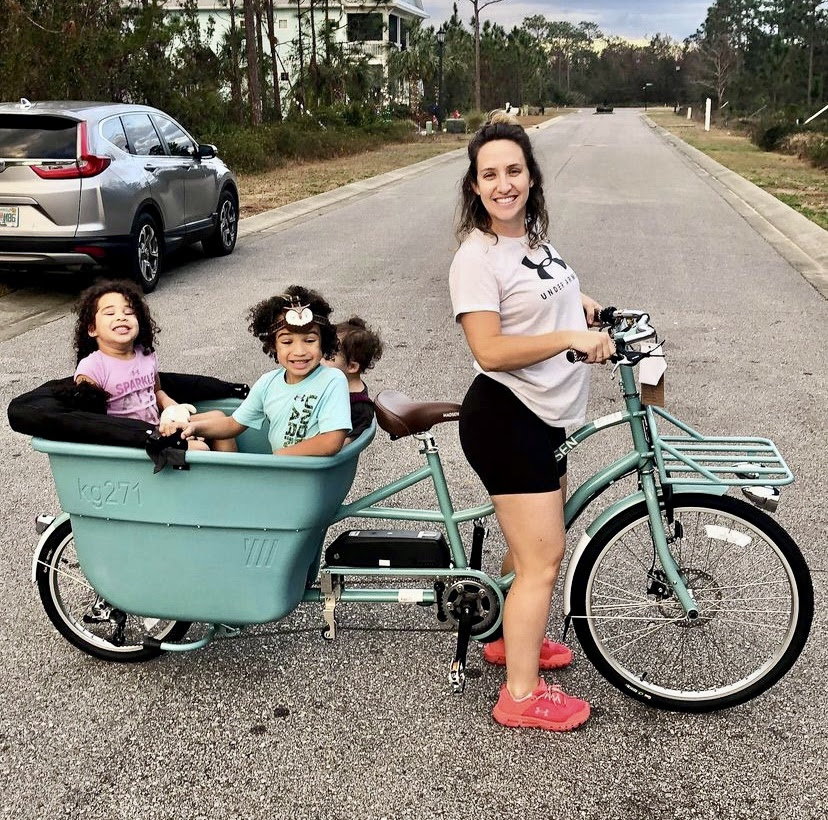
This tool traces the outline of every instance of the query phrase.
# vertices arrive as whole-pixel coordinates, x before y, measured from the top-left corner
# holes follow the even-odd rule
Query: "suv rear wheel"
[[[225,189],[220,196],[217,208],[217,222],[212,234],[202,241],[202,246],[206,254],[210,256],[223,256],[231,254],[235,246],[237,237],[239,216],[237,204],[235,198],[230,190]]]
[[[132,243],[130,253],[130,264],[132,277],[140,286],[145,293],[149,293],[155,289],[161,274],[163,259],[163,241],[160,236],[156,222],[150,214],[145,212],[138,215],[132,234]]]

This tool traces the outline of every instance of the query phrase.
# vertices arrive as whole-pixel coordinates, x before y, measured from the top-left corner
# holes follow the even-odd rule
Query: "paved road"
[[[489,716],[502,673],[482,666],[475,649],[469,664],[482,672],[459,699],[447,692],[446,673],[453,643],[426,611],[350,605],[343,613],[341,637],[330,646],[321,640],[319,606],[304,605],[282,623],[252,630],[241,639],[137,667],[102,665],[71,649],[50,627],[28,582],[35,513],[57,509],[47,465],[24,438],[2,428],[0,432],[2,483],[0,662],[0,792],[5,816],[24,818],[361,818],[454,818],[473,814],[528,818],[815,818],[823,815],[828,766],[826,618],[819,613],[807,649],[793,671],[765,697],[723,714],[688,716],[650,711],[606,685],[578,651],[574,668],[557,676],[563,686],[592,700],[596,715],[583,730],[564,737],[500,729]],[[802,546],[814,572],[818,604],[825,600],[828,515],[822,493],[828,462],[823,408],[826,386],[825,301],[723,198],[707,177],[629,110],[611,116],[573,115],[533,134],[546,176],[554,243],[582,278],[584,289],[606,303],[647,307],[669,344],[668,407],[707,433],[768,435],[775,439],[799,479],[784,493],[778,516]],[[162,366],[252,381],[268,364],[245,328],[245,308],[292,282],[314,284],[332,300],[341,319],[357,311],[382,329],[388,351],[369,381],[373,391],[392,387],[422,398],[459,400],[471,378],[469,356],[450,318],[446,274],[454,246],[450,228],[463,161],[459,157],[313,217],[246,238],[229,261],[196,261],[171,272],[151,301],[161,328]],[[0,401],[71,367],[67,317],[0,344]],[[356,490],[387,480],[417,459],[414,444],[379,435],[361,463]],[[482,496],[449,426],[439,437],[456,504],[474,504]],[[591,409],[600,416],[618,406],[607,369],[595,368]],[[594,468],[607,451],[592,445],[572,459],[572,481]]]

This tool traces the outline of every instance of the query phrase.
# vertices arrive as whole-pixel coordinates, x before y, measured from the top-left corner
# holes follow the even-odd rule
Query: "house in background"
[[[335,42],[344,44],[349,51],[364,54],[375,71],[377,87],[382,88],[385,84],[389,51],[394,48],[404,50],[408,47],[408,32],[412,24],[429,16],[423,9],[422,0],[383,0],[366,3],[331,0],[302,0],[298,3],[274,2],[274,30],[277,58],[280,68],[280,91],[284,95],[297,80],[299,71],[298,46],[300,27],[299,12],[301,8],[301,30],[305,64],[307,64],[311,39],[310,23],[312,11],[318,35],[324,24],[326,9],[328,20],[333,24]],[[207,18],[212,17],[215,22],[212,46],[218,51],[232,25],[227,0],[197,0],[198,17],[203,17],[202,31],[207,31]],[[236,26],[244,31],[243,1],[235,0]],[[270,54],[265,16],[262,12],[263,53]],[[165,7],[171,12],[181,9],[182,3],[177,0],[167,0]]]

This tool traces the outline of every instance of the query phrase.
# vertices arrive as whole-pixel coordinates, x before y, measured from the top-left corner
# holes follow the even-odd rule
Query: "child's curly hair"
[[[274,341],[276,325],[281,315],[293,305],[290,296],[299,300],[302,305],[308,305],[314,316],[314,322],[319,329],[321,350],[326,359],[332,358],[339,348],[336,330],[330,323],[329,317],[333,310],[329,303],[317,292],[298,285],[291,285],[281,294],[262,301],[251,308],[248,313],[249,330],[262,344],[263,351],[274,359],[277,359]]]
[[[156,334],[161,331],[152,318],[148,307],[139,288],[131,282],[119,280],[99,280],[82,292],[74,308],[78,318],[75,325],[73,345],[76,351],[76,364],[98,349],[97,340],[89,335],[89,330],[95,326],[95,318],[100,298],[109,293],[120,293],[134,310],[139,329],[134,343],[143,347],[143,352],[146,356],[154,351]]]
[[[361,372],[371,369],[381,358],[383,351],[383,344],[378,334],[371,329],[361,317],[353,316],[346,321],[336,325],[336,331],[340,339],[340,348],[347,363],[353,362],[358,364]]]

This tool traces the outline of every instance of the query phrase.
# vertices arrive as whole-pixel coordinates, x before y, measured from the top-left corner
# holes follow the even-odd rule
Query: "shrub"
[[[804,151],[804,156],[814,165],[819,168],[828,170],[828,138],[823,137],[820,139],[816,139],[806,144]]]
[[[444,122],[446,133],[466,133],[467,129],[466,119],[461,118],[449,118]]]
[[[414,139],[414,132],[409,122],[397,121],[390,122],[377,119],[358,128],[337,121],[338,114],[326,110],[324,117],[305,116],[278,124],[264,125],[255,129],[248,127],[228,128],[205,135],[204,141],[215,143],[222,158],[237,172],[252,173],[268,170],[292,160],[318,160],[343,156],[378,147],[389,142],[400,142]]]
[[[828,168],[828,132],[822,131],[819,126],[810,125],[789,134],[780,141],[776,149],[782,152],[795,155],[810,162],[818,168]]]
[[[220,156],[230,167],[239,172],[251,172],[278,164],[269,152],[267,128],[255,129],[238,127],[231,130],[219,131],[204,135],[204,142],[213,143],[217,146]]]
[[[794,123],[788,121],[770,120],[765,120],[758,123],[754,126],[751,132],[751,141],[761,149],[765,151],[771,151],[777,148],[784,138],[793,132],[796,127]]]
[[[470,111],[465,116],[465,120],[470,131],[476,131],[482,125],[486,118],[486,114],[480,111]]]

